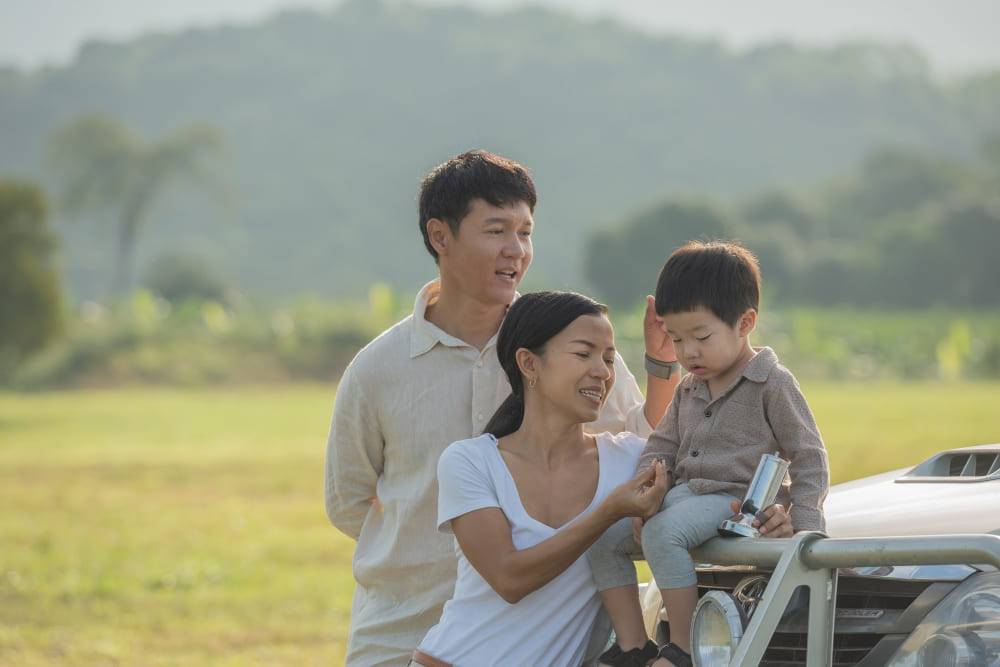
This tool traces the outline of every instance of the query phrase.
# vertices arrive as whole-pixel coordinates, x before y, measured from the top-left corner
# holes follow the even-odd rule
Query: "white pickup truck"
[[[1000,667],[1000,444],[943,451],[917,466],[833,486],[825,505],[828,535],[801,533],[790,539],[715,538],[697,551],[700,600],[691,632],[696,666],[835,667]],[[648,630],[662,643],[669,637],[669,624],[654,584],[643,589],[643,607]]]

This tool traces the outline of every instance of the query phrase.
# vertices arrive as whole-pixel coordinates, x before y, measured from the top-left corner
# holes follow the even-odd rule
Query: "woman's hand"
[[[791,537],[794,533],[790,515],[782,504],[773,504],[761,512],[767,520],[763,524],[756,518],[753,520],[753,526],[759,528],[762,537]],[[741,503],[738,501],[733,501],[730,506],[735,514],[740,512]]]
[[[663,462],[657,460],[649,467],[615,489],[603,503],[614,521],[624,517],[641,517],[646,518],[656,513],[667,489],[668,477]]]

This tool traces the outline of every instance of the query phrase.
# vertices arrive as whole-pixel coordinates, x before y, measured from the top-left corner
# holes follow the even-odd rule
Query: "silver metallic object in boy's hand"
[[[726,536],[760,537],[759,530],[751,525],[756,517],[763,523],[766,519],[759,512],[773,504],[787,472],[789,462],[773,454],[763,454],[739,512],[731,518],[722,522],[718,529],[719,534]]]

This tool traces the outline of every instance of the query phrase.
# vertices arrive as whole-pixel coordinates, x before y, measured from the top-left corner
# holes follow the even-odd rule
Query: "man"
[[[404,665],[428,629],[438,621],[443,604],[452,594],[457,569],[453,538],[436,531],[436,468],[439,455],[449,443],[479,434],[510,389],[495,352],[496,333],[532,259],[533,212],[537,197],[532,179],[520,164],[485,151],[472,151],[455,157],[431,171],[421,185],[419,226],[426,246],[438,266],[439,278],[425,286],[417,296],[413,314],[387,330],[362,350],[347,368],[339,386],[328,443],[325,492],[327,513],[334,526],[358,541],[354,559],[355,591],[346,664],[355,666]],[[646,437],[660,419],[671,399],[678,379],[672,344],[658,324],[648,297],[645,327],[648,379],[646,401],[619,355],[616,359],[617,381],[591,431],[631,431]]]

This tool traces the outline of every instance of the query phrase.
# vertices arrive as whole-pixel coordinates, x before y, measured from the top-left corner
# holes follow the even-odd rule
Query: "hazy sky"
[[[664,0],[537,0],[533,3],[563,8],[587,15],[611,15],[648,30],[719,36],[736,47],[777,38],[812,44],[827,44],[857,37],[911,43],[927,51],[938,69],[948,72],[1000,66],[1000,41],[997,37],[1000,15],[1000,0],[774,0],[702,0],[693,3]],[[235,22],[252,22],[280,9],[300,7],[328,8],[336,4],[334,0],[172,0],[155,2],[151,0],[0,0],[0,63],[28,66],[68,61],[82,42],[91,37],[123,39],[151,30],[166,31],[194,25],[201,26]],[[521,0],[419,0],[425,3],[461,3],[499,9],[530,2]]]

